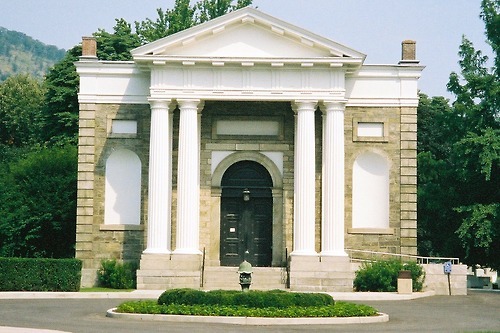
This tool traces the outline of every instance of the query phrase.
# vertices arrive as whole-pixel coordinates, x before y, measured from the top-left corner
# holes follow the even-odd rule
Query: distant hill
[[[20,32],[8,30],[0,26],[0,83],[8,77],[15,74],[28,73],[37,77],[41,77],[47,73],[48,69],[65,56],[65,50],[59,49],[55,46],[51,45],[47,45]]]

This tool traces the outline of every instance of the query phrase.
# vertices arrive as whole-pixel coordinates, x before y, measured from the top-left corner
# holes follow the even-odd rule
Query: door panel
[[[230,266],[239,265],[240,251],[239,237],[241,215],[240,212],[240,206],[235,198],[226,198],[221,208],[222,223],[221,224],[221,246],[220,250],[221,256],[221,264]]]
[[[270,174],[261,164],[253,161],[239,161],[227,169],[223,176],[221,183],[222,190],[221,201],[220,261],[222,266],[237,266],[245,259],[255,266],[270,266],[272,261],[272,223],[273,201],[271,188],[273,184]],[[251,198],[247,201],[243,200],[243,193],[248,190]]]
[[[272,198],[253,198],[246,203],[242,198],[228,198],[222,197],[221,204],[222,221],[221,226],[221,265],[226,266],[238,266],[245,258],[254,266],[270,266],[272,259]],[[248,250],[248,254],[244,253]]]

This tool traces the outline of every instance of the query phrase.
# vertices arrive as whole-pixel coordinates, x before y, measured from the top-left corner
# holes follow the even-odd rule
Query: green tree
[[[495,59],[493,68],[487,68],[488,58],[475,48],[467,38],[463,37],[459,50],[461,73],[451,73],[447,87],[456,97],[451,107],[436,98],[421,97],[419,111],[418,161],[419,165],[419,231],[420,241],[419,250],[424,254],[463,257],[466,264],[488,266],[496,269],[500,269],[500,220],[500,181],[499,176],[500,146],[500,61],[499,51],[500,29],[500,0],[483,0],[481,6],[488,40],[492,47]]]
[[[457,96],[453,106],[456,112],[462,117],[465,130],[462,137],[455,145],[455,155],[457,170],[457,177],[463,185],[461,189],[461,204],[454,209],[461,216],[461,224],[457,233],[466,252],[465,260],[469,264],[477,264],[500,269],[500,188],[500,67],[499,41],[500,36],[500,0],[483,0],[481,4],[482,11],[481,16],[485,23],[487,38],[493,50],[494,60],[494,68],[487,68],[488,57],[484,56],[480,50],[476,50],[468,39],[463,38],[459,53],[460,57],[461,76],[455,73],[451,74],[448,89]]]
[[[43,110],[45,122],[44,131],[46,141],[53,144],[62,143],[71,143],[76,145],[78,128],[78,112],[79,108],[78,101],[78,93],[79,79],[74,64],[78,59],[81,54],[81,46],[76,46],[67,51],[65,57],[52,68],[46,76],[44,84],[46,90],[45,97],[45,104]]]
[[[430,98],[424,94],[420,94],[418,110],[418,138],[417,142],[418,156],[418,223],[418,250],[421,255],[432,256],[456,256],[463,257],[464,252],[455,232],[460,224],[457,212],[452,209],[458,204],[459,198],[454,169],[454,162],[451,157],[454,141],[459,139],[456,129],[461,120],[456,116],[448,101],[442,97],[434,97]]]
[[[108,33],[103,29],[99,29],[94,35],[96,39],[98,47],[97,50],[97,57],[103,60],[118,61],[131,60],[130,50],[140,46],[141,44],[139,36],[135,33],[132,32],[131,25],[123,19],[115,19],[116,22],[113,33]]]
[[[63,147],[41,148],[34,149],[25,155],[6,163],[0,163],[0,225],[0,256],[37,257],[52,257],[57,258],[74,257],[76,218],[76,197],[77,157],[76,148],[71,146]]]
[[[236,4],[231,4],[235,1],[229,0],[203,0],[196,3],[196,8],[198,11],[196,18],[196,22],[199,23],[205,22],[225,14],[228,12],[232,11],[248,6],[252,4],[252,0],[238,0]]]
[[[158,17],[154,21],[148,18],[140,22],[135,22],[136,31],[140,39],[143,44],[148,43],[184,30],[198,24],[203,23],[232,11],[248,6],[252,4],[252,0],[238,0],[235,5],[233,0],[201,0],[191,6],[189,0],[176,0],[173,9],[168,9],[165,11],[160,8],[156,9]]]
[[[11,76],[0,85],[0,144],[17,147],[29,145],[40,142],[43,127],[42,110],[44,99],[44,90],[40,81],[26,74],[18,74],[20,75]]]

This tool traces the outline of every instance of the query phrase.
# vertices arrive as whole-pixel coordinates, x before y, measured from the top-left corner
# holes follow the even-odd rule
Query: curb
[[[339,317],[317,318],[275,318],[253,317],[233,317],[211,316],[168,315],[152,314],[141,314],[119,313],[115,312],[116,308],[112,308],[107,311],[106,316],[112,318],[147,321],[156,321],[188,323],[210,323],[238,325],[257,326],[272,326],[295,325],[327,325],[350,324],[357,324],[380,323],[389,321],[389,315],[380,312],[378,316],[364,317]]]

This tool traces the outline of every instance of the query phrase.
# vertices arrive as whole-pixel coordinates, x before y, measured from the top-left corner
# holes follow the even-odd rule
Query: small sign
[[[444,269],[444,273],[447,274],[451,274],[452,270],[452,265],[451,261],[446,261],[448,262],[445,262],[443,267]]]

